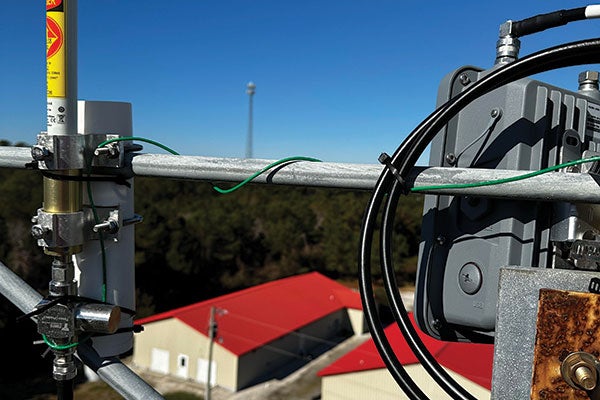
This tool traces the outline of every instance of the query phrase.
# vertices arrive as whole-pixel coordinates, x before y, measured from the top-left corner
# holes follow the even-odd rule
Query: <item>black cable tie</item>
[[[51,300],[47,303],[43,305],[38,308],[36,308],[30,312],[23,315],[17,317],[15,322],[19,322],[25,319],[29,319],[30,318],[38,315],[50,308],[58,304],[65,302],[69,296],[64,296],[56,298]],[[48,300],[46,297],[44,300]]]
[[[397,168],[391,163],[391,158],[386,152],[382,152],[378,158],[379,162],[387,167],[394,176],[399,183],[403,194],[408,194],[409,190],[407,187],[405,179],[401,175]]]
[[[97,177],[87,176],[68,176],[57,174],[52,173],[47,171],[42,171],[42,176],[49,178],[62,181],[90,182],[111,182],[131,188],[131,184],[127,180],[126,178],[119,176],[110,177],[108,176],[101,176]]]

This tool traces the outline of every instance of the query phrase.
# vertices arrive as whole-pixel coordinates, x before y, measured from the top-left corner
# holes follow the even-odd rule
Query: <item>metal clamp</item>
[[[37,210],[37,215],[32,218],[33,225],[31,229],[32,236],[38,240],[39,247],[60,248],[82,245],[84,241],[83,233],[84,219],[84,213],[80,211],[72,213],[46,213],[41,208]]]
[[[84,168],[84,137],[81,135],[50,135],[44,132],[37,136],[37,144],[32,147],[31,152],[32,158],[38,162],[38,168],[44,170],[57,170],[80,169]]]

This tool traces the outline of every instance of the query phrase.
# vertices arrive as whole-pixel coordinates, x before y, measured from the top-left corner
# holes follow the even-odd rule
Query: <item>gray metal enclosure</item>
[[[594,226],[595,206],[577,206],[570,203],[554,203],[539,201],[503,200],[473,196],[429,196],[425,197],[416,294],[415,313],[419,326],[434,337],[452,340],[492,341],[495,326],[499,268],[508,265],[547,268],[552,267],[575,268],[563,253],[575,241],[598,233]],[[464,110],[439,133],[431,146],[430,165],[442,167],[523,170],[538,170],[595,154],[600,143],[600,130],[597,123],[600,107],[592,98],[529,79],[522,79],[487,94]],[[443,104],[463,89],[466,82],[476,81],[483,73],[475,67],[464,67],[446,76],[439,87],[438,105]],[[587,223],[576,217],[586,212]],[[560,175],[580,170],[555,172]],[[535,182],[525,181],[534,187]]]

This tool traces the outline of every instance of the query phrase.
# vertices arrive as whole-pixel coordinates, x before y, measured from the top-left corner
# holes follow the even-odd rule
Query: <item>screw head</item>
[[[447,153],[445,157],[446,162],[451,165],[455,165],[456,161],[457,161],[456,157],[454,153]]]
[[[481,270],[478,265],[472,262],[469,262],[462,266],[459,272],[458,279],[459,286],[461,290],[465,293],[469,295],[473,295],[477,293],[480,289],[482,285],[483,280],[483,276]]]
[[[50,152],[46,147],[38,145],[34,145],[31,149],[31,153],[32,157],[35,161],[42,161],[46,160],[51,157],[50,156]]]
[[[467,74],[464,73],[459,75],[459,79],[460,83],[464,86],[469,85],[467,84],[471,83],[471,80]]]
[[[31,235],[36,239],[41,239],[45,236],[46,232],[46,229],[41,226],[42,225],[36,224],[31,227]]]

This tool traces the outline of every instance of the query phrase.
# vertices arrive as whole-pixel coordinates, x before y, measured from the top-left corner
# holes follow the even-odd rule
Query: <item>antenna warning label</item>
[[[46,19],[47,53],[47,97],[66,97],[66,65],[64,21],[64,12],[48,12]]]

